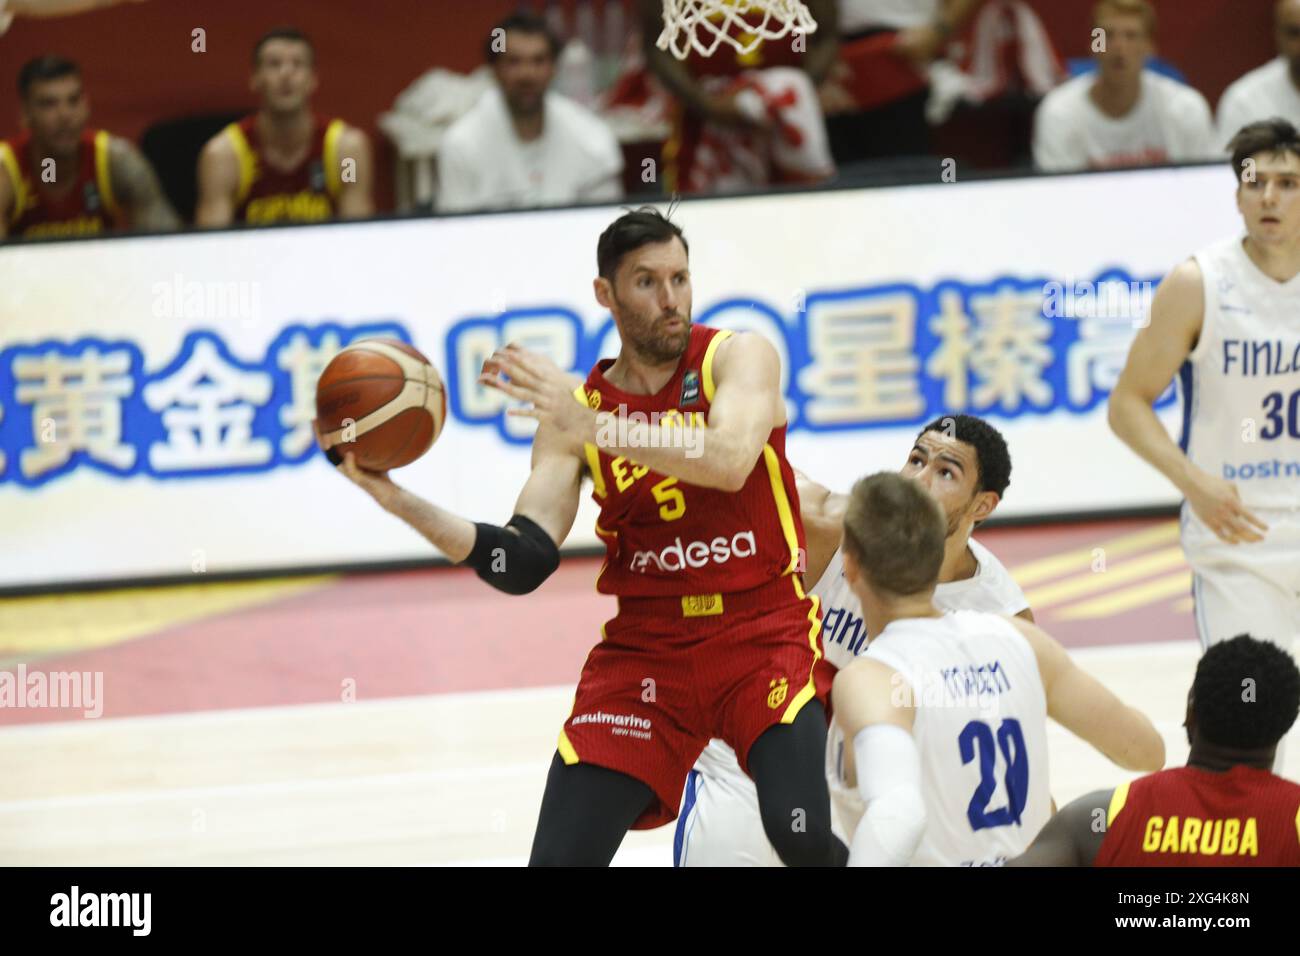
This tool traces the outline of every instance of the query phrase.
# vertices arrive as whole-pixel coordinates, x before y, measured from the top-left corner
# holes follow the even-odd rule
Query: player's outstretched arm
[[[926,823],[920,757],[912,733],[915,712],[912,706],[911,688],[894,669],[872,658],[859,658],[837,675],[832,687],[835,716],[852,745],[857,769],[858,788],[867,809],[851,839],[849,866],[903,866],[910,862],[924,834]]]
[[[1046,696],[1048,715],[1124,769],[1151,772],[1162,769],[1165,758],[1164,741],[1145,714],[1125,704],[1098,680],[1077,666],[1062,646],[1042,629],[1019,618],[1009,618],[1029,642],[1035,653]]]
[[[579,453],[586,444],[689,483],[734,492],[742,488],[759,459],[771,430],[784,421],[785,411],[780,392],[780,361],[773,346],[756,333],[741,333],[724,340],[717,349],[712,368],[716,390],[711,403],[707,428],[621,419],[616,412],[597,412],[574,400],[570,376],[545,357],[512,345],[497,351],[484,364],[485,371],[478,381],[528,403],[530,407],[510,410],[510,414],[532,417],[564,434],[572,450]]]
[[[1171,481],[1185,497],[1195,512],[1224,542],[1260,541],[1268,526],[1242,505],[1236,486],[1195,466],[1171,438],[1152,407],[1197,344],[1204,318],[1205,305],[1202,270],[1193,259],[1178,265],[1160,285],[1151,304],[1150,322],[1136,335],[1124,369],[1109,399],[1108,420],[1113,432],[1137,454]]]
[[[1086,867],[1092,865],[1104,839],[1109,805],[1114,791],[1099,790],[1080,797],[1052,816],[1030,846],[1023,854],[1007,862],[1007,866],[1062,867]]]
[[[470,521],[432,503],[393,482],[386,472],[369,472],[357,466],[354,454],[348,451],[338,469],[369,494],[383,508],[403,520],[455,563],[473,566],[480,578],[505,593],[520,594],[534,590],[557,568],[560,560],[558,549],[573,525],[580,497],[581,463],[550,431],[540,428],[534,443],[531,472],[517,500],[513,518],[503,527]]]
[[[801,516],[807,543],[807,552],[804,570],[804,581],[808,587],[816,586],[841,543],[843,527],[843,518],[848,499],[846,495],[835,494],[797,469],[793,469],[800,503]]]

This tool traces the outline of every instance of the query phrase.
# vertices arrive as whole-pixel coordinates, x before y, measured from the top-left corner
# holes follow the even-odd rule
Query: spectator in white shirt
[[[1281,117],[1300,127],[1300,0],[1278,0],[1275,9],[1275,35],[1279,56],[1239,78],[1226,89],[1218,102],[1216,146],[1227,152],[1227,144],[1246,124],[1275,117]]]
[[[1155,14],[1147,0],[1101,0],[1093,10],[1095,45],[1098,70],[1067,81],[1044,98],[1036,111],[1033,147],[1035,165],[1046,172],[1208,160],[1217,157],[1211,111],[1205,98],[1193,88],[1144,68],[1154,50]]]
[[[570,99],[549,90],[561,44],[542,19],[522,13],[507,18],[494,28],[487,41],[487,53],[496,81],[469,112],[448,128],[439,151],[438,171],[439,179],[438,209],[442,211],[513,208],[604,201],[614,202],[622,197],[623,154],[615,137],[599,117]]]

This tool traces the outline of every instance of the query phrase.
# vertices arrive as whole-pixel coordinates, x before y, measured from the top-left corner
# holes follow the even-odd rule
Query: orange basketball
[[[340,456],[353,451],[358,465],[369,470],[382,471],[410,464],[424,454],[439,436],[446,416],[446,396],[439,373],[417,349],[395,339],[367,339],[350,344],[330,361],[318,380],[316,396],[317,420],[325,443]]]

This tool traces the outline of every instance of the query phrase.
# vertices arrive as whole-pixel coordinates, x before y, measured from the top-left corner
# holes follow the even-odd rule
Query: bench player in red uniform
[[[583,476],[590,474],[600,511],[596,529],[608,548],[596,588],[618,596],[620,609],[587,659],[548,777],[532,853],[532,864],[608,864],[629,828],[654,828],[675,819],[686,774],[711,736],[729,742],[756,783],[765,832],[785,864],[844,864],[848,849],[831,832],[828,788],[823,771],[830,673],[820,653],[818,603],[804,594],[799,571],[804,543],[795,480],[784,453],[786,418],[777,352],[762,336],[692,326],[687,244],[677,226],[650,208],[622,215],[599,237],[596,299],[614,315],[623,345],[617,359],[599,361],[582,388],[574,390],[568,375],[540,356],[509,346],[490,357],[480,380],[532,405],[520,413],[538,418],[531,473],[506,528],[469,521],[443,510],[343,458],[343,472],[455,561],[474,567],[483,581],[511,594],[532,591],[559,565],[559,549],[575,519]]]
[[[1050,820],[1027,851],[1008,865],[1148,867],[1171,866],[1300,866],[1300,785],[1271,773],[1276,747],[1300,714],[1300,671],[1289,654],[1275,644],[1241,635],[1211,646],[1200,660],[1189,696],[1185,723],[1191,747],[1187,765],[1142,777],[1111,790],[1095,791],[1072,802]]]
[[[0,236],[44,237],[93,235],[128,227],[138,230],[159,231],[175,229],[180,222],[163,194],[151,165],[130,141],[88,126],[90,107],[78,65],[62,57],[47,55],[28,62],[20,70],[18,83],[25,129],[20,135],[0,142]]]
[[[233,223],[313,222],[334,219],[364,218],[373,214],[371,148],[365,133],[339,119],[326,119],[312,111],[311,98],[317,87],[313,47],[306,35],[292,28],[280,28],[264,35],[254,48],[251,87],[262,98],[259,111],[225,128],[206,144],[198,161],[198,199],[195,224],[206,227],[228,226]]]

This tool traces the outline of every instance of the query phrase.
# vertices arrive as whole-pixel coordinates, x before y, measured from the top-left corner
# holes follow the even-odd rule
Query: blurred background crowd
[[[200,8],[164,0],[0,0],[0,51],[7,76],[0,94],[0,228],[8,239],[146,230],[549,206],[684,194],[714,194],[809,186],[935,180],[1004,170],[1024,174],[1221,160],[1233,132],[1252,120],[1278,115],[1300,124],[1300,0],[805,0],[819,28],[764,42],[744,55],[727,46],[680,60],[655,45],[663,25],[663,0],[370,0],[366,3],[233,0]]]

